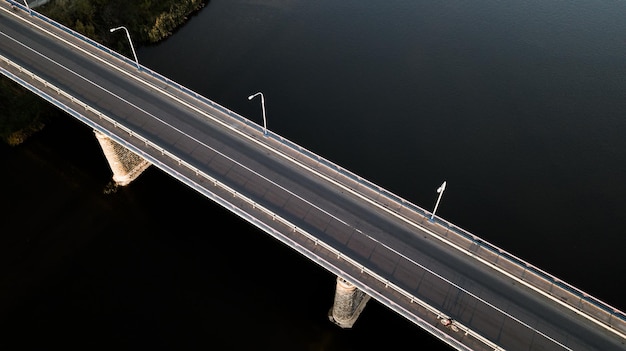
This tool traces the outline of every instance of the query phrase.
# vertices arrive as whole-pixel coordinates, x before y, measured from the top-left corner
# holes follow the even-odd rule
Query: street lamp
[[[265,136],[267,135],[266,116],[265,108],[264,97],[262,93],[260,92],[256,92],[258,93],[249,96],[247,100],[251,100],[258,95],[262,96],[261,97],[261,101],[263,117],[264,134]]]
[[[29,5],[28,4],[27,0],[24,0],[24,3],[27,8],[29,12],[29,15],[32,15],[32,11]]]
[[[432,222],[435,215],[435,213],[439,204],[444,191],[446,187],[446,181],[444,181],[441,186],[437,189],[437,193],[439,193],[439,195],[433,211],[431,215],[430,220]]]
[[[119,27],[118,27],[110,29],[110,32],[113,32],[117,30],[122,29],[126,32],[127,37],[130,44],[131,48],[136,64],[138,71],[140,68],[137,57],[129,32],[126,27],[122,26],[121,26]]]

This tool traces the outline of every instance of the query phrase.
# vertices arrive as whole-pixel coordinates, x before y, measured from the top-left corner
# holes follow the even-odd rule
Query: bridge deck
[[[4,5],[0,11],[0,67],[5,75],[25,86],[94,129],[100,131],[148,160],[154,165],[268,233],[330,271],[346,279],[382,303],[457,349],[492,350],[497,347],[508,350],[624,350],[625,319],[623,314],[441,219],[430,222],[426,211],[271,132],[265,137],[261,128],[243,117],[143,67],[139,72],[133,62],[37,14],[30,16],[24,11],[15,12]],[[450,326],[441,323],[442,318],[454,320]]]

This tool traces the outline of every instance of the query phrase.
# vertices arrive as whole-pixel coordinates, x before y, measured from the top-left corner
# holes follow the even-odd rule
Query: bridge
[[[335,299],[329,303],[329,321],[343,328],[351,328],[369,300],[373,298],[457,350],[626,350],[626,314],[408,201],[177,83],[38,13],[23,3],[8,0],[0,6],[0,72],[93,129],[112,170],[114,180],[122,186],[134,181],[146,167],[154,166],[224,207],[337,276]]]

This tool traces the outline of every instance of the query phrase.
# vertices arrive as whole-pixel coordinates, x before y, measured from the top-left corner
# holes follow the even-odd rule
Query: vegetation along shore
[[[173,32],[187,21],[189,17],[204,7],[209,0],[146,0],[138,1],[116,0],[50,0],[49,2],[36,8],[35,10],[118,52],[129,53],[130,49],[125,36],[111,35],[109,29],[124,25],[129,31],[136,46],[155,44],[169,37]],[[40,130],[55,117],[63,113],[58,109],[6,77],[0,74],[0,139],[6,143],[13,146],[21,144],[31,135]]]

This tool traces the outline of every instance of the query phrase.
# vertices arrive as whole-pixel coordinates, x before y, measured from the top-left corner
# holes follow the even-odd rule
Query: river
[[[438,185],[448,184],[436,214],[623,311],[626,307],[621,288],[626,282],[626,262],[624,258],[626,213],[626,78],[626,3],[619,1],[519,1],[315,0],[213,0],[162,44],[137,49],[140,63],[261,124],[260,102],[246,97],[261,90],[265,96],[268,128],[427,209],[434,207]],[[205,349],[350,350],[408,348],[446,351],[448,347],[372,299],[352,330],[341,330],[326,319],[334,293],[335,276],[152,167],[132,184],[113,193],[105,191],[112,176],[92,131],[61,113],[44,130],[19,147],[0,146],[5,207],[1,233],[3,258],[0,294],[0,324],[6,336],[1,343],[17,342],[27,349],[60,346],[69,349]]]

